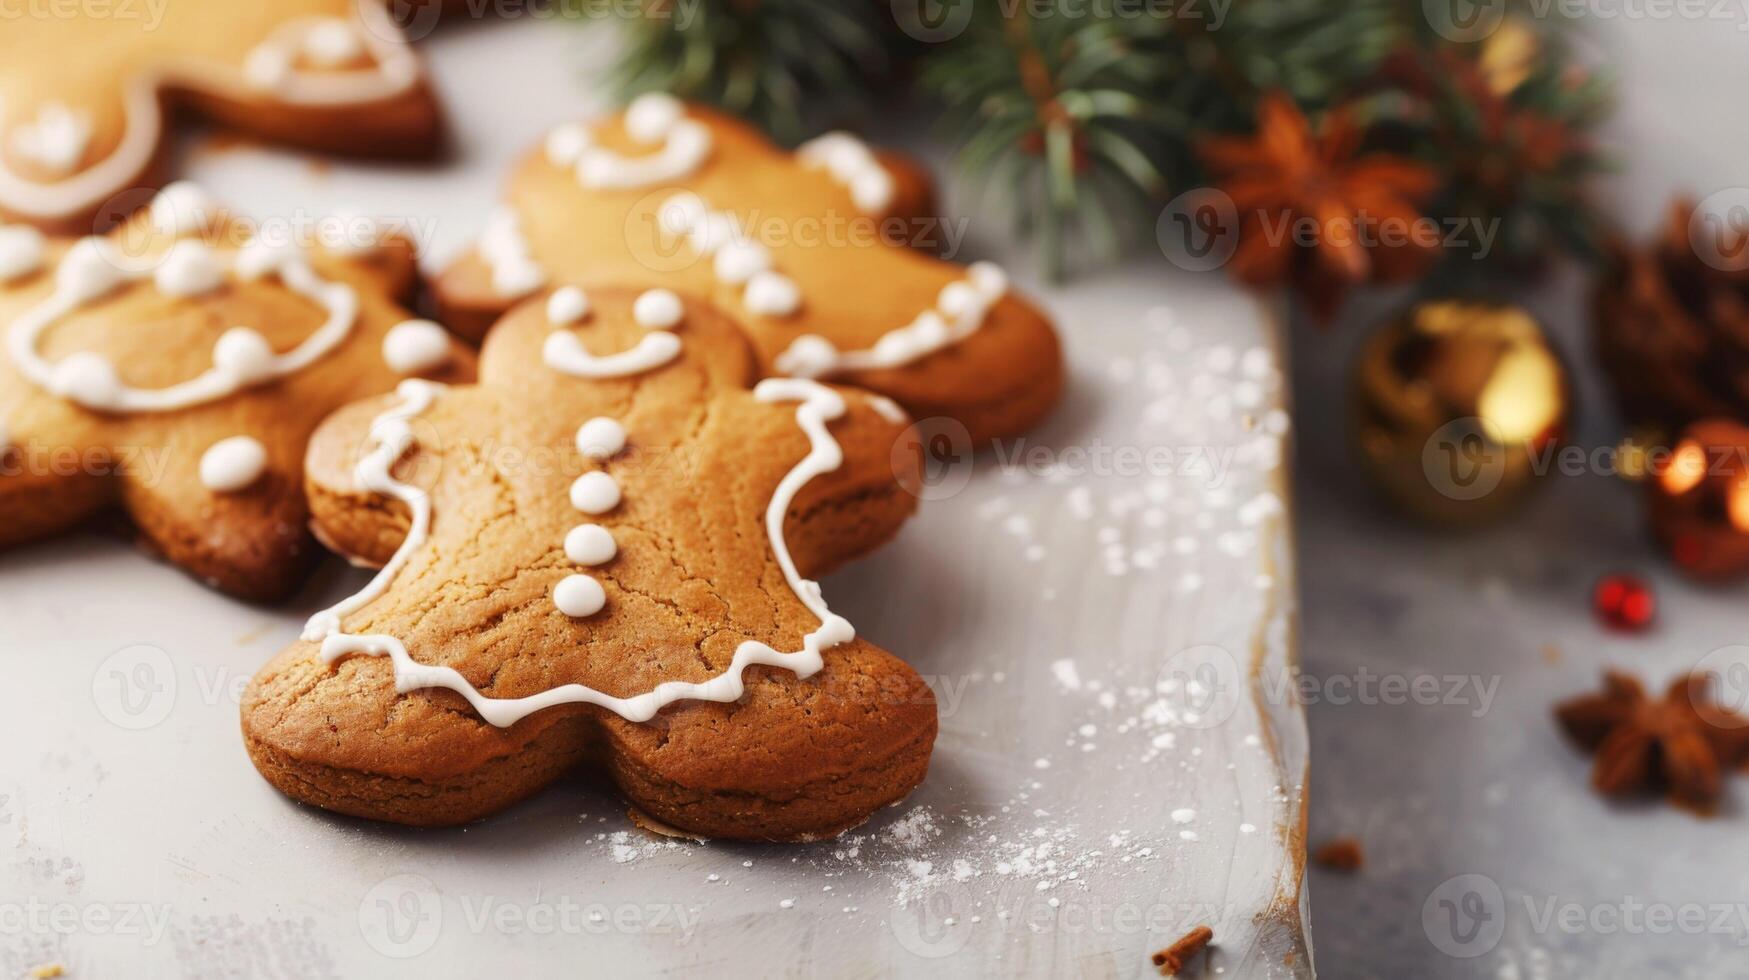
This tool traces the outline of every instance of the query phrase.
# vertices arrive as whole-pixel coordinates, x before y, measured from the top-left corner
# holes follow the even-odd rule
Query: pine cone
[[[1689,224],[1694,202],[1680,199],[1673,204],[1663,234],[1642,249],[1620,242],[1612,248],[1612,261],[1596,293],[1595,315],[1597,351],[1613,381],[1622,415],[1630,424],[1658,426],[1671,433],[1703,417],[1725,416],[1749,422],[1749,274],[1722,270],[1703,261],[1689,242]]]

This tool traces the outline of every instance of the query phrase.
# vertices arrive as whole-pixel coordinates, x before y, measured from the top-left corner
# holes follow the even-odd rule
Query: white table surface
[[[12,672],[0,691],[0,862],[0,977],[59,962],[74,976],[416,976],[548,972],[705,975],[1153,975],[1148,955],[1200,923],[1216,928],[1215,970],[1236,977],[1310,975],[1302,921],[1300,824],[1307,746],[1299,709],[1258,698],[1254,673],[1286,670],[1294,654],[1294,565],[1286,545],[1285,418],[1274,317],[1217,276],[1177,275],[1157,256],[1044,290],[998,220],[976,219],[966,255],[1002,260],[1057,314],[1074,374],[1066,403],[1038,433],[948,472],[964,489],[930,501],[893,546],[825,583],[829,599],[871,638],[910,660],[938,691],[943,729],[928,781],[913,797],[838,841],[798,847],[678,843],[641,834],[610,791],[575,781],[469,828],[419,833],[335,817],[285,801],[256,776],[239,745],[236,698],[254,668],[293,639],[307,613],[358,587],[362,574],[331,562],[303,594],[281,610],[237,605],[103,535],[76,536],[0,557],[0,650]],[[409,219],[434,265],[463,248],[482,225],[508,161],[552,125],[600,105],[587,80],[603,56],[583,31],[529,20],[441,31],[424,43],[455,124],[456,154],[443,169],[359,166],[258,149],[189,154],[185,169],[244,210],[263,215],[350,209]],[[1188,704],[1185,679],[1211,681],[1213,699]]]
[[[1312,704],[1307,707],[1315,761],[1311,798],[1311,839],[1353,834],[1363,840],[1369,865],[1360,875],[1311,871],[1312,917],[1322,975],[1345,978],[1721,978],[1749,976],[1749,785],[1733,779],[1722,814],[1707,822],[1657,804],[1609,806],[1587,788],[1590,759],[1567,744],[1549,714],[1555,701],[1596,688],[1603,665],[1626,667],[1660,687],[1715,649],[1749,637],[1743,585],[1701,588],[1676,577],[1650,541],[1639,491],[1616,478],[1558,476],[1512,519],[1482,532],[1438,533],[1404,522],[1382,508],[1353,469],[1342,429],[1343,378],[1366,327],[1392,311],[1383,299],[1356,311],[1330,333],[1296,326],[1298,541],[1304,576],[1306,670],[1322,683],[1362,674],[1473,676],[1498,686],[1485,713],[1476,699],[1439,705]],[[1668,202],[1680,191],[1705,196],[1749,184],[1749,136],[1739,93],[1749,81],[1749,21],[1741,10],[1711,7],[1729,19],[1617,17],[1593,24],[1592,54],[1619,79],[1621,104],[1607,131],[1621,170],[1602,184],[1601,203],[1641,236],[1661,226]],[[1566,269],[1516,294],[1548,325],[1578,382],[1581,446],[1613,446],[1621,433],[1592,350],[1585,277]],[[1590,589],[1597,577],[1616,570],[1644,574],[1659,592],[1660,623],[1644,637],[1609,633],[1590,614]],[[1474,908],[1500,926],[1452,948],[1453,921],[1438,912],[1426,928],[1422,910],[1460,876],[1486,902]],[[1668,915],[1698,908],[1702,929],[1647,926],[1646,908]],[[1544,661],[1545,646],[1561,652],[1557,664]],[[1465,914],[1457,933],[1480,924]]]

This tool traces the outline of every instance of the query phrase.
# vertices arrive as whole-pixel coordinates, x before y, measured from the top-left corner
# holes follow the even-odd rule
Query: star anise
[[[1369,281],[1393,281],[1417,277],[1430,265],[1442,241],[1416,208],[1438,185],[1433,169],[1411,159],[1380,153],[1356,155],[1365,133],[1342,107],[1329,112],[1316,132],[1298,107],[1284,95],[1272,94],[1261,100],[1256,138],[1222,137],[1205,140],[1199,148],[1208,166],[1218,175],[1217,186],[1232,200],[1239,217],[1239,240],[1229,268],[1238,279],[1256,286],[1292,282],[1321,317],[1333,311],[1346,287]]]
[[[1592,788],[1605,796],[1622,796],[1661,786],[1672,803],[1703,815],[1712,811],[1721,793],[1723,772],[1749,761],[1749,719],[1714,702],[1705,674],[1691,674],[1675,681],[1660,700],[1651,699],[1637,678],[1614,670],[1605,672],[1603,691],[1565,701],[1555,708],[1556,717],[1570,737],[1596,756],[1591,776]]]

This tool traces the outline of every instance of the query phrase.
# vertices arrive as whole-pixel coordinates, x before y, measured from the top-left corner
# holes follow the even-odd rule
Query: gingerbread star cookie
[[[891,452],[909,420],[887,399],[804,379],[758,379],[758,362],[738,327],[708,304],[662,289],[566,289],[516,308],[486,340],[479,386],[445,387],[418,382],[336,413],[313,438],[307,471],[315,518],[326,541],[382,570],[362,591],[310,619],[303,638],[256,674],[241,706],[246,747],[261,774],[289,797],[343,813],[415,825],[453,824],[493,813],[579,768],[604,772],[642,814],[692,835],[789,841],[832,835],[906,795],[924,776],[937,730],[933,696],[919,677],[829,609],[813,577],[886,541],[916,506],[898,481],[916,475]]]
[[[473,353],[431,322],[418,320],[394,301],[413,284],[413,251],[406,241],[367,234],[328,236],[329,247],[299,244],[290,226],[247,225],[227,215],[192,185],[179,182],[161,192],[144,215],[108,236],[53,240],[25,225],[0,226],[0,515],[0,548],[53,536],[117,507],[130,517],[148,545],[218,589],[250,599],[275,599],[295,587],[316,551],[309,537],[302,473],[306,441],[324,414],[365,394],[390,391],[408,375],[460,381],[472,377]]]
[[[842,133],[819,138],[789,154],[738,120],[660,94],[637,98],[623,114],[598,123],[562,125],[519,164],[509,182],[507,204],[497,212],[479,244],[438,278],[434,288],[446,322],[463,334],[480,334],[504,308],[521,297],[558,285],[641,284],[682,288],[710,299],[751,338],[762,375],[836,379],[891,396],[918,418],[949,416],[964,424],[974,444],[1022,431],[1040,421],[1060,396],[1064,370],[1057,336],[1044,314],[1012,290],[1002,270],[986,262],[962,267],[905,244],[915,238],[939,237],[942,226],[929,217],[929,183],[918,169]]]
[[[190,109],[240,132],[320,150],[381,156],[424,157],[436,151],[441,129],[440,112],[420,66],[382,0],[170,0],[166,2],[118,0],[104,5],[72,4],[63,12],[6,18],[0,32],[0,218],[71,234],[89,233],[141,203],[125,190],[156,185],[170,110]]]

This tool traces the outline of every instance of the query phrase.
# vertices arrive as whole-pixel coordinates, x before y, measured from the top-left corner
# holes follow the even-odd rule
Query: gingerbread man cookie
[[[314,149],[382,156],[423,157],[435,152],[441,131],[440,113],[420,66],[381,0],[276,0],[270,3],[230,0],[119,1],[101,6],[75,4],[61,14],[9,17],[0,31],[0,217],[73,235],[102,229],[93,223],[120,218],[139,203],[122,191],[155,184],[165,140],[167,110],[189,108],[242,132]]]
[[[0,515],[0,548],[55,535],[115,506],[127,512],[149,546],[221,590],[251,599],[279,598],[295,586],[316,550],[309,538],[302,474],[306,441],[324,414],[367,393],[391,391],[407,375],[462,381],[472,376],[473,354],[434,324],[416,319],[393,301],[413,284],[413,249],[401,239],[337,236],[329,248],[299,246],[288,227],[248,227],[227,215],[190,183],[166,187],[139,219],[104,237],[52,241],[27,225],[0,226]]]
[[[441,275],[434,286],[445,321],[462,334],[480,334],[503,309],[522,296],[559,285],[644,284],[684,289],[709,298],[741,327],[753,343],[762,375],[837,379],[891,396],[917,417],[949,416],[963,422],[975,444],[1022,431],[1040,420],[1060,397],[1064,370],[1057,337],[1044,315],[1012,291],[1002,270],[986,262],[960,267],[903,244],[909,230],[930,230],[928,181],[918,170],[843,133],[824,136],[788,154],[742,122],[661,94],[637,98],[624,114],[593,125],[562,125],[520,163],[509,183],[507,200],[477,247]]]
[[[246,692],[241,715],[247,749],[262,775],[290,797],[343,813],[415,825],[457,824],[501,809],[578,768],[603,770],[641,812],[696,836],[794,841],[834,834],[904,796],[924,777],[937,729],[932,693],[910,667],[864,640],[827,606],[813,577],[886,541],[915,509],[891,453],[909,421],[883,397],[799,379],[757,380],[757,361],[740,330],[712,306],[662,289],[566,289],[516,308],[486,340],[479,385],[447,388],[418,382],[334,414],[312,440],[307,473],[315,517],[326,541],[382,571],[359,593],[310,618],[303,639],[260,670]]]

